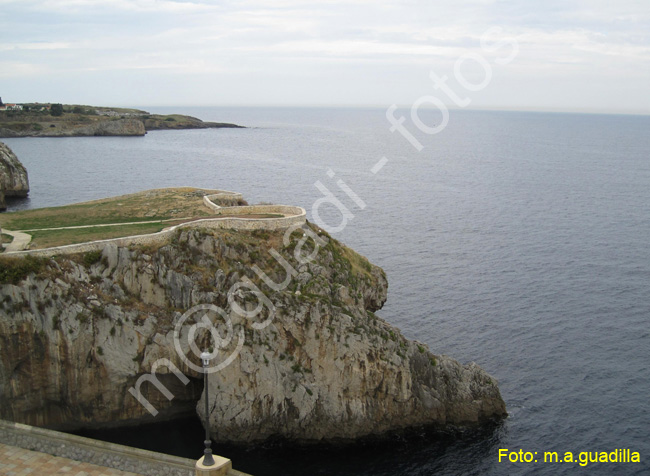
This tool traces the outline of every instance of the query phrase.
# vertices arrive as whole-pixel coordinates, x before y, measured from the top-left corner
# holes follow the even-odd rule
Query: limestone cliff
[[[227,123],[205,122],[195,117],[184,115],[173,115],[169,116],[157,115],[148,115],[143,116],[144,124],[147,131],[160,130],[196,129],[219,128],[245,128],[235,124]]]
[[[4,200],[4,196],[10,196],[25,197],[29,192],[29,183],[26,169],[13,152],[6,144],[0,142],[0,210],[5,209]]]
[[[285,243],[281,232],[210,231],[195,229],[179,231],[165,246],[144,248],[108,246],[100,253],[54,258],[0,258],[0,355],[0,418],[56,428],[113,425],[153,420],[152,416],[128,391],[140,377],[154,372],[175,398],[170,401],[155,387],[145,382],[141,393],[159,413],[158,420],[194,410],[202,414],[202,374],[189,367],[199,362],[195,356],[184,361],[175,346],[174,331],[180,329],[180,342],[185,342],[192,320],[185,321],[186,311],[197,305],[214,305],[227,311],[217,328],[222,349],[217,359],[224,367],[210,375],[210,420],[218,431],[214,436],[221,441],[250,441],[275,436],[306,440],[358,437],[418,425],[472,425],[506,414],[496,381],[475,364],[463,365],[445,356],[431,354],[425,345],[405,339],[400,332],[375,314],[386,300],[387,282],[383,271],[313,226],[323,243],[318,247],[315,240],[298,244],[303,232],[295,233]],[[190,379],[186,386],[159,361],[167,358]],[[309,262],[299,262],[298,247],[314,256]],[[196,334],[197,347],[208,345],[206,334]],[[290,265],[296,274],[286,276]]]
[[[143,136],[146,132],[143,122],[141,120],[133,118],[126,118],[100,122],[84,127],[74,129],[63,135],[80,136]]]
[[[243,128],[239,125],[228,123],[205,122],[195,117],[177,114],[167,115],[151,114],[145,111],[131,109],[109,108],[97,108],[90,106],[64,106],[64,113],[59,116],[54,116],[41,112],[11,111],[7,113],[0,113],[0,138],[7,137],[58,137],[81,136],[143,136],[147,131],[154,130],[204,129],[209,128]]]
[[[144,124],[140,119],[134,118],[128,118],[120,119],[116,118],[114,119],[91,122],[87,124],[61,121],[39,126],[36,130],[29,124],[21,124],[21,127],[11,129],[0,125],[0,137],[60,137],[93,136],[143,136],[146,132]]]

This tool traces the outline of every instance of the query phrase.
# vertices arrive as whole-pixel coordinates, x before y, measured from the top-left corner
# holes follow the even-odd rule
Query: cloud
[[[45,1],[39,0],[0,0],[0,5],[14,5],[19,4],[33,11],[48,12],[55,12],[67,14],[88,13],[98,12],[107,10],[127,12],[137,12],[186,13],[193,13],[209,11],[216,9],[214,3],[207,2],[163,0],[49,0]]]
[[[0,51],[25,50],[57,50],[68,49],[72,47],[71,43],[61,42],[33,42],[29,43],[10,43],[0,44]]]
[[[47,69],[41,66],[29,63],[24,63],[8,61],[0,61],[0,77],[4,78],[21,77],[32,77],[38,75],[42,75],[46,73]]]
[[[620,75],[618,86],[629,79],[639,95],[643,78],[650,80],[647,64],[650,54],[650,10],[643,1],[619,0],[614,4],[601,0],[547,0],[543,3],[496,0],[433,2],[426,0],[332,0],[316,3],[305,0],[260,1],[142,0],[0,0],[0,15],[6,39],[0,47],[5,62],[14,66],[2,74],[20,91],[20,79],[48,70],[48,79],[77,72],[103,72],[128,83],[131,72],[151,72],[151,88],[165,87],[166,78],[187,74],[189,88],[197,76],[207,77],[236,89],[251,86],[241,79],[247,74],[254,78],[280,78],[272,84],[276,96],[287,97],[300,79],[309,76],[315,90],[357,90],[381,103],[401,100],[394,97],[396,84],[404,84],[415,90],[426,85],[430,68],[452,76],[454,60],[470,50],[491,60],[497,55],[480,49],[480,36],[490,27],[501,26],[504,36],[515,38],[520,46],[518,57],[495,77],[508,82],[513,90],[529,89],[548,88],[548,92],[577,84],[589,77],[591,82],[607,80],[603,72]],[[549,84],[526,82],[528,77],[547,76]],[[197,97],[207,91],[196,87]],[[237,91],[237,96],[246,97],[246,91]],[[341,103],[340,96],[330,100]],[[318,95],[320,102],[329,98]]]

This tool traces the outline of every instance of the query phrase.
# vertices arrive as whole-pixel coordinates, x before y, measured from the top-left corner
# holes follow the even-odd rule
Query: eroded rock
[[[25,197],[29,192],[29,186],[28,175],[26,169],[13,152],[6,144],[0,142],[0,209],[4,209],[4,197]]]
[[[398,330],[376,315],[387,297],[387,281],[383,271],[333,239],[321,234],[325,243],[310,264],[300,264],[295,257],[295,242],[283,248],[281,233],[187,230],[179,232],[168,244],[157,249],[106,247],[99,260],[84,260],[84,256],[49,259],[36,263],[36,272],[0,286],[0,418],[50,427],[93,427],[150,421],[154,418],[128,391],[141,376],[149,374],[161,359],[168,359],[191,380],[185,386],[163,365],[155,373],[175,397],[170,401],[152,385],[145,383],[141,392],[160,413],[157,419],[168,418],[195,409],[203,417],[202,374],[190,368],[175,349],[174,328],[185,311],[201,304],[211,304],[224,309],[232,327],[230,341],[217,357],[223,362],[236,349],[241,335],[245,343],[230,364],[210,375],[210,419],[219,441],[253,441],[275,436],[304,440],[351,438],[419,425],[475,425],[506,413],[495,379],[475,364],[463,365],[446,356],[432,354],[423,344],[405,339]],[[273,304],[273,316],[266,310],[251,318],[234,314],[233,302],[251,313],[262,300],[248,287],[238,285],[247,276]],[[262,281],[252,267],[257,265],[276,286],[286,278],[285,268],[269,253],[273,248],[297,271],[286,287],[274,290]],[[217,327],[223,339],[229,333],[224,321]],[[190,320],[180,327],[181,338],[187,336]]]

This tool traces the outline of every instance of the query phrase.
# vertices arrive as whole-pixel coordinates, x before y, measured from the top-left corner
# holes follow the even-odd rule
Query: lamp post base
[[[195,476],[227,476],[228,471],[232,469],[232,463],[229,459],[221,457],[222,456],[213,455],[214,460],[215,464],[210,466],[205,466],[203,463],[204,457],[201,457],[197,462],[195,466]]]

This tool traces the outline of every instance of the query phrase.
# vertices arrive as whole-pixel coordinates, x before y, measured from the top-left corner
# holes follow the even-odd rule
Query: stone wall
[[[219,198],[236,199],[243,199],[243,195],[239,193],[235,192],[225,191],[218,191],[218,193],[204,196],[203,200],[205,205],[214,210],[218,210],[223,208],[211,201]]]
[[[195,460],[188,459],[91,439],[27,425],[0,420],[0,443],[12,446],[94,464],[105,467],[136,473],[145,476],[195,476]],[[235,470],[230,470],[227,476],[250,476]]]

